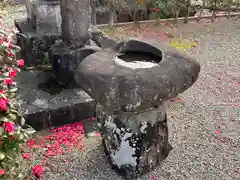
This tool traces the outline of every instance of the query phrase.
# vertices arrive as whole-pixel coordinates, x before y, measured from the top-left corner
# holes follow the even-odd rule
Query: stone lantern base
[[[108,114],[101,105],[97,104],[97,119],[100,130],[103,140],[104,149],[107,156],[113,168],[117,170],[122,175],[127,179],[131,180],[137,178],[138,176],[148,172],[155,168],[158,165],[167,157],[172,148],[168,141],[168,131],[166,111],[164,105],[160,106],[157,108],[146,111],[140,113],[118,112],[113,115]]]

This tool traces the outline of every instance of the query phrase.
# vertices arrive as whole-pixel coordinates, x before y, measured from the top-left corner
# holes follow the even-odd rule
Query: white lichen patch
[[[121,59],[116,56],[114,59],[113,59],[116,64],[122,66],[127,67],[133,69],[140,69],[147,68],[151,68],[155,66],[157,66],[160,64],[156,63],[141,61],[137,61],[127,62]]]
[[[146,133],[147,123],[148,122],[143,122],[141,127],[140,128],[140,132],[142,133]]]
[[[42,100],[37,98],[32,104],[35,106],[42,108],[48,108],[48,105],[47,100],[42,99]]]
[[[133,156],[135,153],[136,149],[130,146],[129,141],[130,140],[126,140],[127,138],[132,136],[132,133],[127,133],[120,139],[122,140],[119,147],[116,151],[111,153],[111,157],[115,164],[120,168],[122,166],[127,165],[136,166],[137,164],[136,159],[137,161],[137,157],[133,157]]]

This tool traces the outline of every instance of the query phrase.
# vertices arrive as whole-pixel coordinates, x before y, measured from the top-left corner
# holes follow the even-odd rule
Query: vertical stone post
[[[63,40],[67,45],[79,47],[86,45],[89,41],[90,37],[90,33],[89,30],[91,23],[91,1],[89,0],[61,0],[60,3],[62,22],[62,26],[61,24],[62,30],[62,36]]]

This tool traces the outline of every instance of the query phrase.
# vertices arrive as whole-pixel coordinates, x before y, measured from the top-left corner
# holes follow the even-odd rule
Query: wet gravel
[[[228,21],[222,19],[220,23],[196,25],[195,23],[180,26],[177,32],[185,38],[193,39],[198,41],[199,45],[189,53],[196,57],[201,64],[202,68],[199,79],[191,88],[179,96],[185,101],[182,103],[172,103],[169,107],[168,115],[170,139],[173,149],[168,157],[161,166],[138,180],[150,180],[155,176],[157,180],[170,179],[215,180],[235,180],[240,179],[240,93],[240,27],[240,20]],[[84,148],[82,152],[74,152],[68,155],[72,161],[69,163],[54,161],[60,169],[57,174],[47,170],[44,179],[80,180],[122,180],[109,166],[105,158],[102,148],[100,138],[92,137],[84,140]]]

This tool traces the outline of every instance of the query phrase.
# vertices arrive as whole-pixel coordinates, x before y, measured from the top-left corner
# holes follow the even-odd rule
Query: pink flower
[[[29,160],[30,158],[30,153],[24,153],[23,156],[24,158]]]
[[[169,101],[174,102],[182,102],[183,104],[184,100],[183,99],[177,98],[176,99],[172,99]]]
[[[99,132],[95,132],[95,136],[97,137],[101,137],[101,134]]]
[[[0,169],[0,175],[4,175],[5,174],[5,170],[4,169]]]
[[[0,98],[0,111],[7,111],[7,102],[8,104],[7,100],[2,98],[1,100]]]
[[[153,10],[154,12],[158,12],[159,10],[156,6]]]
[[[35,147],[37,143],[36,140],[32,139],[29,139],[27,143],[28,147],[30,148],[34,148]]]
[[[13,57],[16,56],[12,53],[9,53],[8,55],[9,57]]]
[[[24,65],[24,60],[22,59],[18,60],[17,59],[17,64],[19,68],[23,67]]]
[[[12,122],[5,122],[2,124],[2,128],[3,127],[5,131],[9,133],[14,132],[15,124]]]
[[[220,130],[216,130],[215,132],[216,134],[220,134],[222,132]]]
[[[5,78],[4,80],[4,84],[7,85],[12,85],[13,81],[11,78]]]
[[[43,173],[44,173],[45,169],[40,165],[34,165],[36,166],[32,167],[32,175],[36,176],[37,178],[41,178]]]
[[[9,139],[12,141],[14,141],[15,137],[14,139],[14,136],[10,136]]]
[[[9,72],[9,76],[12,78],[14,78],[16,76],[17,72],[16,70],[13,70]]]
[[[90,120],[94,120],[94,117],[92,116],[90,116]]]
[[[6,36],[3,36],[1,40],[0,39],[0,43],[4,43],[2,42],[6,41]]]

